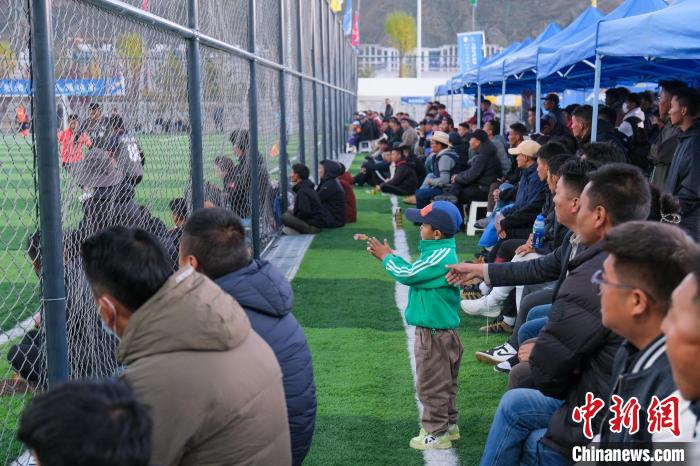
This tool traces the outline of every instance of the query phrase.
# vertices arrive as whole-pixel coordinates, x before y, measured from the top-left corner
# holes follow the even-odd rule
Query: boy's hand
[[[392,254],[392,250],[388,243],[389,242],[385,239],[383,244],[377,239],[373,237],[368,240],[368,244],[367,251],[375,257],[380,260],[384,260],[385,256]]]
[[[460,286],[473,279],[478,277],[483,279],[485,264],[460,263],[448,265],[446,267],[450,269],[446,276],[448,284],[456,286]]]

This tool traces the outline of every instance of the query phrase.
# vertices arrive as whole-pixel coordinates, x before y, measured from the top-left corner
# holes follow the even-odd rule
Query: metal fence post
[[[280,157],[279,161],[280,179],[280,199],[283,212],[287,210],[287,205],[288,181],[287,176],[288,154],[287,128],[286,101],[286,74],[283,69],[279,71],[279,91],[280,113]],[[284,41],[285,23],[284,19],[286,11],[285,6],[286,2],[282,0],[279,5],[278,26],[279,36],[279,51],[278,55],[279,63],[285,65]]]
[[[298,97],[298,113],[299,135],[299,163],[306,164],[306,149],[305,126],[304,78],[299,76],[299,83],[300,85]],[[302,74],[309,70],[304,70],[302,47],[304,46],[302,38],[302,0],[297,0],[297,14],[296,18],[297,32],[297,36],[295,39],[297,42],[297,55],[299,70]]]
[[[327,101],[326,94],[327,88],[325,82],[327,81],[326,54],[325,40],[324,13],[325,0],[319,0],[320,6],[319,12],[320,34],[320,51],[321,63],[320,78],[324,83],[321,88],[321,98],[322,102],[321,106],[322,118],[323,146],[323,153],[321,157],[323,161],[328,158],[328,131],[327,120],[328,114],[326,106]]]
[[[314,180],[318,183],[319,146],[318,123],[318,82],[314,79],[312,88],[313,90],[313,129],[314,139],[313,162],[313,166]],[[314,8],[312,19],[313,17],[312,38],[312,73],[314,78],[318,77],[317,73],[316,58],[316,34],[317,22],[316,9],[318,2],[311,2]]]
[[[257,96],[257,65],[255,60],[250,60],[249,113],[249,135],[248,162],[250,166],[251,194],[251,220],[253,252],[255,258],[259,258],[261,253],[260,234],[260,199],[258,178],[259,174],[258,121]],[[248,0],[248,51],[255,55],[256,45],[256,0]]]
[[[37,160],[38,176],[38,197],[41,237],[41,254],[42,296],[46,334],[47,368],[48,385],[52,387],[68,379],[68,363],[66,325],[63,236],[62,230],[60,181],[55,94],[55,85],[51,7],[51,0],[31,0],[31,30],[32,108],[34,131],[34,153]]]
[[[204,203],[203,128],[201,101],[201,60],[199,38],[195,36],[189,39],[188,48],[188,98],[191,133],[190,144],[190,158],[192,193],[192,210],[202,208]],[[188,0],[188,26],[193,30],[198,31],[198,0]]]

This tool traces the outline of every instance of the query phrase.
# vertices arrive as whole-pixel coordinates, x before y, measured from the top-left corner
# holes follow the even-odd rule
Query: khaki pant
[[[428,433],[439,434],[445,432],[448,428],[448,424],[456,424],[458,420],[458,412],[456,404],[456,397],[458,389],[458,376],[463,349],[459,336],[455,330],[433,330],[423,327],[416,327],[414,351],[416,362],[417,392],[419,399],[423,405],[422,426]]]

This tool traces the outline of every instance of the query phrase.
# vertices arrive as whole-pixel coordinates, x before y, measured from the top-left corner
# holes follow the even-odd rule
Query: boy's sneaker
[[[449,440],[453,442],[456,441],[460,440],[460,433],[459,428],[457,424],[449,424],[448,427]]]
[[[470,285],[462,288],[461,293],[461,299],[466,300],[473,300],[481,298],[483,295],[478,285]]]
[[[506,342],[504,344],[488,350],[476,352],[475,355],[476,359],[482,362],[495,365],[508,360],[512,357],[517,355],[517,352],[510,343]]]
[[[485,333],[496,333],[513,334],[513,327],[509,325],[503,320],[497,320],[488,325],[480,327],[480,332]]]
[[[448,431],[438,435],[427,433],[422,427],[419,433],[419,435],[411,439],[409,445],[412,448],[419,450],[448,449],[452,447],[452,443],[450,439],[450,435]]]
[[[488,301],[488,296],[473,300],[462,300],[460,304],[461,308],[466,314],[476,316],[480,315],[493,318],[499,316],[501,312],[501,305],[490,305]]]
[[[499,372],[505,373],[509,373],[514,366],[519,363],[519,359],[518,359],[517,355],[510,358],[506,361],[504,361],[494,366],[494,371]]]

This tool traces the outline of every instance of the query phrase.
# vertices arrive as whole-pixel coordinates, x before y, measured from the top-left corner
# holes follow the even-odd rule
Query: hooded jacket
[[[336,228],[343,227],[346,222],[346,208],[345,193],[340,183],[337,178],[341,174],[342,168],[340,164],[329,160],[325,160],[321,162],[324,168],[324,177],[318,185],[317,190],[322,206],[323,220],[323,228]]]
[[[678,145],[674,154],[672,163],[668,170],[666,179],[665,190],[677,198],[681,207],[681,221],[680,226],[697,242],[700,238],[700,118],[687,130],[679,132],[678,139]]]
[[[342,173],[338,178],[339,181],[344,191],[346,208],[346,223],[355,223],[357,220],[357,214],[356,199],[353,188],[354,181],[352,175],[346,170],[344,165],[341,164]]]
[[[567,266],[568,274],[561,284],[554,299],[547,323],[540,333],[530,356],[529,366],[536,386],[544,395],[563,400],[563,404],[554,412],[542,441],[548,446],[566,455],[570,455],[574,446],[587,444],[581,426],[573,421],[572,414],[575,407],[584,405],[587,391],[593,393],[596,397],[605,399],[610,392],[613,361],[622,339],[601,324],[600,298],[590,284],[591,276],[600,269],[607,255],[599,241],[572,259]],[[594,431],[598,430],[605,414],[601,411],[593,420]]]
[[[189,267],[171,276],[151,298],[132,314],[118,348],[118,360],[127,366],[122,376],[129,382],[141,400],[150,407],[153,420],[153,447],[151,463],[163,465],[190,465],[195,466],[244,464],[248,465],[291,464],[291,450],[281,369],[272,350],[251,328],[249,319],[238,303],[209,279]]]
[[[294,216],[311,225],[321,228],[324,223],[323,214],[320,200],[317,192],[315,191],[313,182],[309,179],[305,179],[294,185],[292,189],[295,195],[293,213]]]
[[[273,350],[282,370],[292,448],[293,464],[301,464],[310,447],[314,429],[316,409],[316,396],[311,353],[303,330],[291,312],[294,300],[293,291],[288,281],[276,267],[266,261],[254,260],[241,269],[218,278],[215,282],[242,306],[250,321],[252,327]]]

